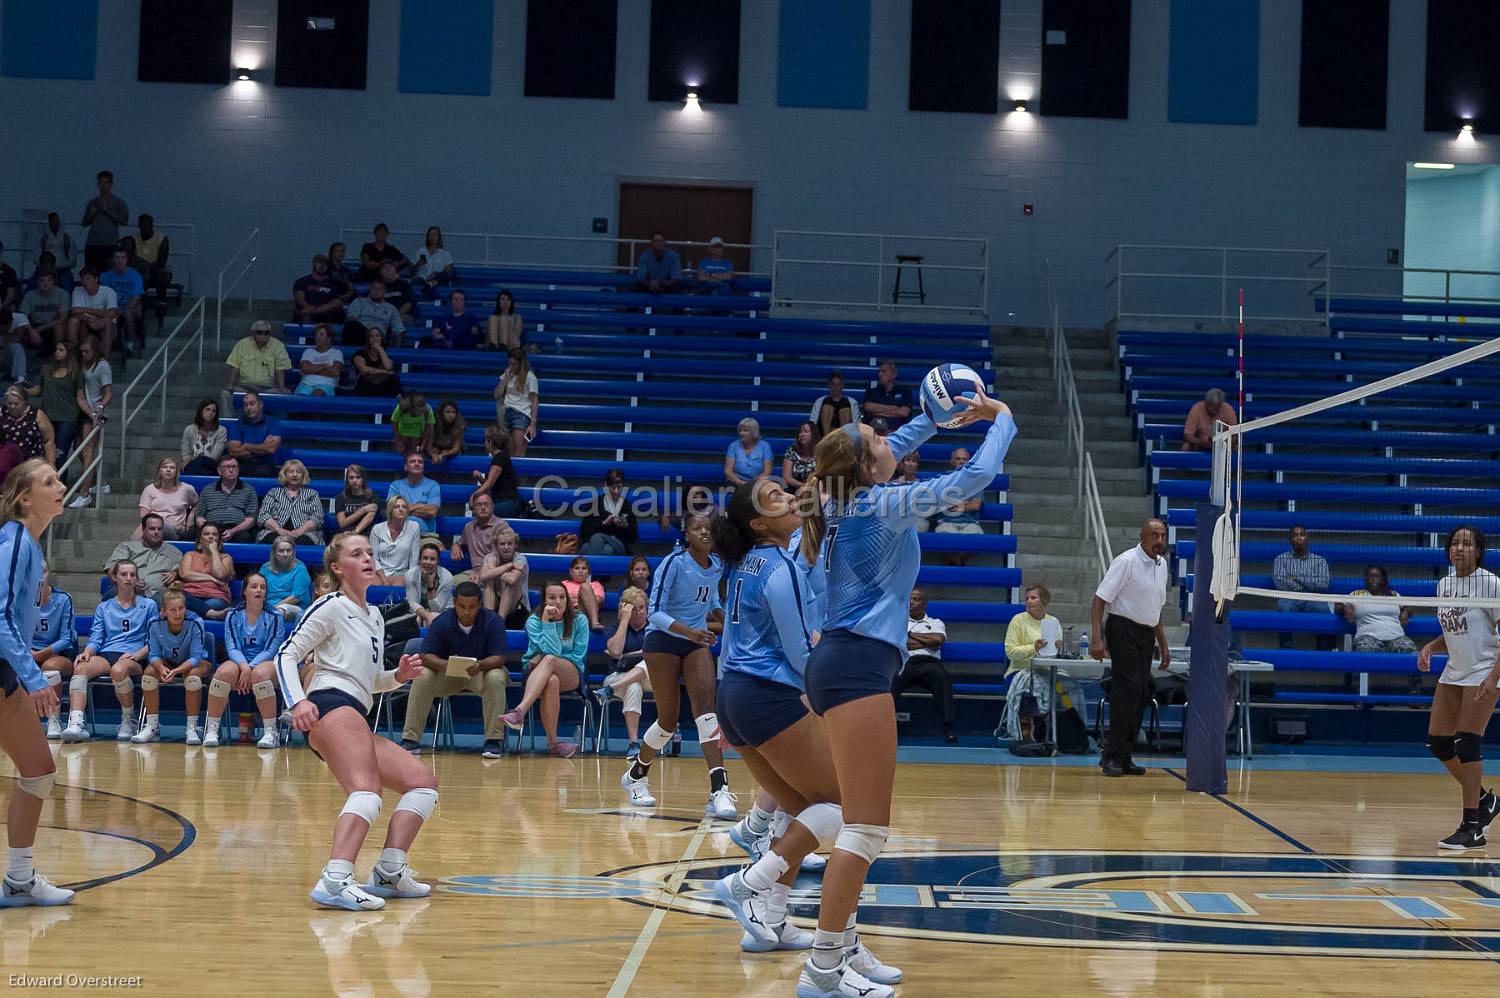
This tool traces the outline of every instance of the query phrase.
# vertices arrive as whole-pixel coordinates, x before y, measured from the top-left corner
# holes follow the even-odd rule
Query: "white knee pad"
[[[354,791],[349,796],[340,814],[352,814],[364,820],[368,825],[372,826],[378,817],[382,807],[382,797],[377,793],[366,791]]]
[[[56,670],[46,670],[43,674],[48,685],[52,687],[61,687],[62,677],[60,672]]]
[[[640,683],[630,683],[625,688],[622,698],[622,708],[625,713],[641,713],[643,701],[643,689]]]
[[[209,693],[210,697],[227,698],[230,694],[232,689],[231,685],[227,682],[217,678],[213,678],[209,684]]]
[[[412,812],[420,816],[424,822],[430,818],[436,806],[439,795],[435,788],[419,787],[406,792],[397,803],[395,810]]]
[[[704,744],[719,741],[721,737],[721,732],[716,713],[710,712],[695,718],[695,722],[700,744]]]
[[[160,681],[153,675],[146,675],[142,677],[141,686],[143,691],[154,691],[158,689],[160,685]]]
[[[654,721],[643,736],[642,740],[645,745],[658,752],[672,740],[673,732],[662,728],[658,721]]]
[[[793,819],[804,826],[813,834],[821,848],[828,848],[834,844],[840,831],[844,827],[842,810],[839,805],[824,802],[810,805]]]
[[[129,677],[112,681],[112,684],[117,694],[121,696],[127,696],[133,693],[134,685],[132,680]]]
[[[863,858],[868,863],[873,863],[883,848],[889,834],[889,827],[864,824],[845,824],[837,834],[834,847]]]
[[[256,700],[274,699],[276,694],[276,686],[274,682],[268,680],[256,682],[252,684],[252,694]]]
[[[39,800],[46,801],[50,796],[55,778],[55,772],[36,777],[19,777],[17,783],[20,790]]]
[[[193,692],[201,691],[204,685],[201,677],[190,675],[184,678],[184,687],[186,691]]]
[[[69,689],[71,694],[82,695],[87,695],[88,682],[87,678],[82,675],[74,675],[69,682]]]

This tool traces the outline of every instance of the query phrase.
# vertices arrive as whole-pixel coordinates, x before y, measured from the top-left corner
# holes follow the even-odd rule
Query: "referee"
[[[1145,769],[1133,763],[1132,754],[1151,689],[1150,669],[1153,637],[1160,650],[1162,671],[1170,665],[1168,642],[1160,619],[1167,589],[1166,526],[1162,520],[1153,518],[1142,523],[1139,544],[1114,559],[1099,586],[1091,604],[1092,630],[1097,639],[1090,651],[1095,660],[1111,659],[1110,726],[1099,762],[1104,776],[1144,775]],[[1107,608],[1109,615],[1107,625],[1102,620]]]

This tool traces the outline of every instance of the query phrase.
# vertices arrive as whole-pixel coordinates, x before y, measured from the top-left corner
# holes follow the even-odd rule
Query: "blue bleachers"
[[[1321,473],[1340,477],[1357,475],[1480,478],[1500,478],[1500,461],[1446,458],[1346,456],[1326,452],[1322,453],[1247,453],[1242,457],[1245,471],[1268,472],[1275,471]],[[1212,455],[1206,452],[1161,450],[1153,452],[1149,459],[1154,470],[1169,469],[1208,472]]]

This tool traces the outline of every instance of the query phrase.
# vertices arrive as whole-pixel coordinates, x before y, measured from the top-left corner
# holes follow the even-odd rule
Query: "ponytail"
[[[800,501],[803,508],[803,531],[800,548],[804,559],[810,564],[816,562],[827,527],[824,512],[824,497],[840,505],[852,498],[863,482],[863,449],[857,442],[859,430],[856,424],[847,424],[838,432],[830,432],[819,441],[815,449],[815,470],[808,478]]]
[[[802,516],[803,528],[799,546],[804,561],[810,565],[816,565],[823,538],[826,532],[826,525],[821,498],[821,483],[815,470],[807,479],[798,499],[803,511]]]

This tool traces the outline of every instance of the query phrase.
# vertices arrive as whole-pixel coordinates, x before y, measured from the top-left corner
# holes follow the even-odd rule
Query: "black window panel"
[[[1389,34],[1389,0],[1304,0],[1302,16],[1299,122],[1300,126],[1383,130],[1387,124],[1387,102]]]
[[[222,85],[230,83],[233,0],[141,0],[138,51],[138,80],[147,82],[197,83]]]
[[[912,0],[910,51],[909,110],[993,114],[998,110],[1000,0]]]
[[[651,9],[648,96],[653,101],[682,101],[689,89],[695,90],[703,102],[711,104],[734,104],[738,102],[741,0],[653,0]]]
[[[279,0],[277,20],[275,86],[362,90],[366,88],[369,26],[368,0]],[[308,18],[332,18],[335,24],[331,30],[313,30],[308,27]]]
[[[526,96],[613,99],[615,95],[618,7],[617,0],[528,0],[524,92]]]
[[[1044,0],[1043,19],[1042,72],[1039,111],[1046,116],[1127,119],[1129,108],[1131,0]],[[1046,32],[1065,32],[1065,44],[1046,44]]]
[[[1500,127],[1500,5],[1487,0],[1428,0],[1425,127],[1429,131],[1457,131],[1464,117],[1472,118],[1478,131],[1492,133]]]

